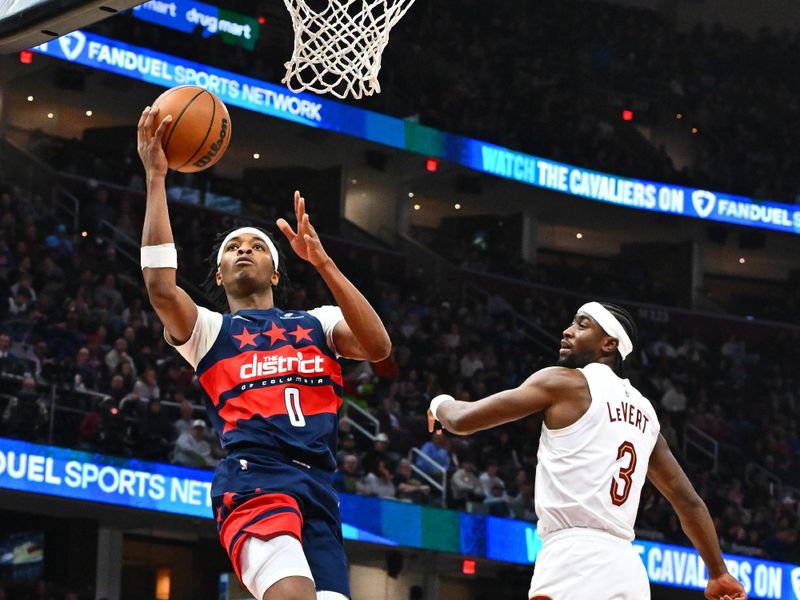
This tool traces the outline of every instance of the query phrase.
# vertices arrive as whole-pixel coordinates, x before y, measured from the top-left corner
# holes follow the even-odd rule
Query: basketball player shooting
[[[143,276],[151,303],[165,327],[165,337],[195,369],[212,424],[228,454],[217,467],[211,490],[213,509],[221,541],[240,580],[258,600],[342,600],[349,597],[348,568],[343,546],[338,500],[330,481],[336,466],[337,413],[342,401],[342,379],[338,356],[375,361],[388,357],[391,343],[388,334],[373,308],[327,255],[305,209],[304,199],[295,191],[296,232],[283,218],[276,223],[297,255],[312,264],[328,286],[338,305],[286,312],[274,306],[273,292],[278,288],[284,262],[268,233],[248,226],[223,234],[212,256],[213,281],[224,293],[230,312],[224,314],[196,305],[176,283],[177,258],[167,207],[165,180],[168,163],[161,144],[169,115],[159,121],[158,109],[146,108],[138,125],[138,151],[146,172],[147,200],[141,248]]]
[[[538,557],[529,592],[530,600],[577,600],[590,597],[600,600],[642,600],[650,598],[649,580],[642,561],[632,546],[634,524],[646,476],[675,508],[683,529],[707,565],[709,577],[705,595],[710,600],[746,600],[746,594],[741,584],[728,573],[709,512],[661,436],[657,416],[650,403],[623,376],[623,362],[637,344],[637,330],[630,313],[614,305],[591,302],[580,308],[570,326],[564,332],[557,366],[537,371],[516,389],[503,391],[476,402],[460,402],[445,394],[432,399],[428,413],[429,428],[432,432],[437,419],[447,431],[464,436],[540,412],[544,413],[535,483],[535,502],[543,548]]]

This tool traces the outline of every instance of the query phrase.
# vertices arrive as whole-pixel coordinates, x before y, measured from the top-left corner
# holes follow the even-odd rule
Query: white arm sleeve
[[[335,353],[337,357],[341,356],[337,351],[333,339],[333,333],[335,326],[341,321],[345,319],[341,310],[338,306],[328,305],[313,309],[307,312],[319,320],[321,324],[326,337],[327,343],[330,349]]]
[[[214,343],[222,327],[223,315],[197,305],[197,319],[190,337],[183,345],[176,345],[165,328],[164,335],[167,342],[174,347],[188,362],[195,369]]]

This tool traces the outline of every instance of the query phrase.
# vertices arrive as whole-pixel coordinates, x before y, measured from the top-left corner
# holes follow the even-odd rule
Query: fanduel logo
[[[792,570],[791,575],[791,583],[792,587],[796,600],[800,600],[800,567],[799,567]]]
[[[60,37],[58,41],[61,49],[66,59],[70,61],[76,60],[82,52],[86,43],[86,36],[80,31],[74,31],[61,37]]]
[[[704,190],[697,190],[692,193],[692,201],[696,212],[701,218],[705,218],[709,216],[715,207],[717,198],[715,194]]]
[[[254,354],[251,363],[243,365],[240,370],[240,377],[243,381],[259,377],[288,374],[294,372],[301,374],[320,374],[325,372],[323,364],[323,357],[319,355],[304,359],[303,354],[298,352],[295,356],[267,355],[260,359]]]

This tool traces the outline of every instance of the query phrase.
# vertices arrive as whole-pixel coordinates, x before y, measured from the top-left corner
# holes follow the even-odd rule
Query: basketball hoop
[[[308,5],[307,0],[283,0],[291,15],[295,36],[292,58],[285,64],[287,71],[282,81],[292,91],[311,91],[319,94],[330,93],[340,98],[351,97],[356,99],[381,92],[378,77],[381,65],[381,56],[389,40],[390,31],[413,4],[414,0],[316,0],[326,6],[320,10],[315,10]]]

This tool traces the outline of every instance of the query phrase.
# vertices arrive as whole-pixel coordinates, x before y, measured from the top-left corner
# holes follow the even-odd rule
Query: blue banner
[[[209,471],[114,457],[0,438],[0,489],[5,489],[211,519],[210,489],[213,472]],[[543,544],[533,523],[459,512],[369,497],[340,494],[344,539],[394,546],[418,548],[524,565],[533,565]],[[697,552],[690,548],[637,540],[632,543],[641,556],[651,582],[662,585],[701,590],[707,585],[708,573]],[[800,566],[734,555],[724,555],[729,571],[742,582],[750,597],[774,600],[800,600]]]
[[[475,170],[564,194],[635,209],[798,234],[800,230],[800,206],[770,202],[757,202],[745,197],[668,184],[614,176],[525,154],[480,141],[439,131],[425,126],[347,105],[308,93],[295,94],[280,86],[81,31],[76,31],[33,49],[43,54],[165,87],[187,84],[198,85],[214,92],[227,104],[275,117],[352,136],[393,147],[447,160]]]
[[[211,517],[210,491],[213,473],[209,471],[114,457],[0,438],[0,488],[110,504],[197,517]]]
[[[634,541],[634,546],[641,555],[651,582],[663,585],[704,591],[708,581],[708,573],[702,559],[694,549],[652,542]],[[725,554],[724,558],[729,572],[741,582],[750,598],[782,600],[800,600],[800,566],[740,556]]]

